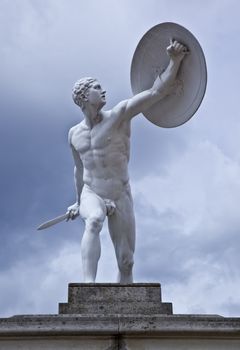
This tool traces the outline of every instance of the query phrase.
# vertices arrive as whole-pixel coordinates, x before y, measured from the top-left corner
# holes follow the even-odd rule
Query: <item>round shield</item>
[[[131,82],[132,90],[134,95],[138,93],[151,88],[157,76],[161,74],[166,68],[169,62],[169,57],[165,49],[170,45],[170,40],[176,40],[187,47],[189,52],[182,60],[175,83],[168,95],[144,112],[144,116],[153,123],[159,126],[168,128],[178,126],[189,120],[194,114],[201,103],[205,93],[207,80],[207,69],[204,55],[200,45],[195,37],[186,28],[174,23],[161,23],[148,31],[140,41],[136,49],[132,60],[131,71]]]

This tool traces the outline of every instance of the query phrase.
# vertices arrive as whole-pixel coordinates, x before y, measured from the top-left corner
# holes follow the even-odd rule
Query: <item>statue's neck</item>
[[[90,107],[84,109],[83,111],[85,118],[86,123],[89,128],[91,129],[102,120],[103,116],[102,117],[102,113],[100,109],[97,109],[92,106],[88,106]]]

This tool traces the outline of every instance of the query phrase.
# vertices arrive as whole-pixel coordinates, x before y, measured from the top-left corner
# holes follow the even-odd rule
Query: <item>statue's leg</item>
[[[95,281],[97,271],[98,261],[100,257],[101,250],[99,234],[102,228],[103,223],[106,216],[106,207],[104,202],[101,198],[88,188],[89,187],[84,186],[81,197],[80,212],[81,217],[85,220],[85,229],[82,240],[81,245],[81,251],[83,267],[84,283],[94,283]]]
[[[129,185],[126,190],[122,194],[119,200],[115,201],[116,207],[113,215],[109,216],[108,221],[109,230],[114,246],[119,270],[118,283],[133,283],[133,276],[132,272],[134,260],[133,261],[133,256],[135,248],[135,221],[133,209],[133,205],[132,198]]]

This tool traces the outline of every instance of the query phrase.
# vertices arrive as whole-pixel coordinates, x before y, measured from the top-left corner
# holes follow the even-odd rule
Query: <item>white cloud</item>
[[[79,248],[76,244],[66,243],[64,248],[62,248],[53,256],[45,254],[44,260],[40,254],[36,257],[32,256],[30,259],[17,262],[10,268],[6,271],[2,271],[0,275],[1,295],[1,316],[11,316],[15,314],[57,313],[58,302],[63,302],[67,301],[67,285],[69,281],[78,279],[81,274],[81,268]]]
[[[234,291],[240,288],[240,275],[238,271],[240,261],[237,251],[237,247],[240,242],[238,235],[240,228],[239,205],[240,181],[240,164],[235,160],[224,155],[220,149],[208,141],[204,141],[191,147],[177,159],[169,165],[168,172],[165,176],[150,176],[137,181],[133,185],[135,197],[143,207],[137,209],[137,221],[139,229],[139,237],[145,237],[144,243],[139,241],[139,253],[146,255],[149,266],[148,273],[152,270],[152,275],[154,279],[162,275],[164,283],[163,287],[167,295],[167,299],[173,301],[175,306],[175,312],[200,312],[227,313],[228,303],[232,300],[240,305],[240,300]],[[153,208],[150,216],[148,208]],[[146,276],[140,274],[142,279]]]
[[[80,248],[80,238],[78,242],[71,239],[67,240],[50,251],[45,251],[47,234],[45,238],[36,236],[32,243],[35,244],[38,252],[34,254],[30,251],[26,258],[21,257],[5,269],[0,272],[1,300],[0,305],[1,313],[1,317],[7,317],[16,314],[21,314],[58,313],[58,302],[67,302],[67,287],[69,282],[83,282],[82,266]],[[102,255],[99,264],[97,278],[97,282],[116,282],[117,274],[117,266],[112,243],[109,236],[106,231],[106,226],[101,234],[102,248]],[[19,230],[19,239],[24,236]],[[77,223],[75,229],[79,230]],[[66,230],[66,224],[62,231]],[[69,225],[73,226],[70,222]]]
[[[183,233],[188,234],[193,233],[195,228],[204,223],[212,226],[219,225],[223,222],[236,220],[238,223],[238,211],[237,207],[238,199],[238,190],[240,190],[240,164],[224,155],[219,148],[207,141],[204,141],[199,144],[193,145],[177,159],[169,165],[167,174],[161,177],[157,176],[152,176],[146,177],[134,183],[134,191],[136,194],[140,193],[144,195],[146,203],[148,203],[161,213],[170,210],[177,213],[184,219]]]

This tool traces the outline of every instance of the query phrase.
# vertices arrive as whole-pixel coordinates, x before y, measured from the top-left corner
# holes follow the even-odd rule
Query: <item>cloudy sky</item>
[[[161,282],[164,301],[173,301],[174,313],[202,313],[240,316],[240,217],[239,213],[240,195],[240,124],[239,101],[240,51],[239,0],[101,0],[0,0],[0,115],[1,119],[0,140],[1,173],[0,226],[0,317],[6,317],[16,314],[57,313],[57,303],[67,301],[67,283],[82,281],[80,246],[83,229],[81,220],[59,224],[45,231],[35,231],[40,223],[65,212],[67,207],[74,202],[73,163],[67,140],[68,129],[82,119],[81,111],[71,101],[71,89],[74,82],[82,76],[96,76],[107,91],[107,109],[119,101],[131,96],[130,79],[131,59],[137,44],[146,31],[158,23],[172,21],[185,26],[197,37],[205,53],[208,69],[208,87],[201,107],[189,122],[178,128],[165,129],[155,126],[140,115],[132,121],[131,158],[129,168],[135,205],[137,228],[137,243],[134,268],[135,282]],[[105,227],[101,234],[102,254],[96,282],[114,282],[116,278],[116,264],[111,241]]]

